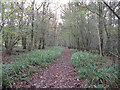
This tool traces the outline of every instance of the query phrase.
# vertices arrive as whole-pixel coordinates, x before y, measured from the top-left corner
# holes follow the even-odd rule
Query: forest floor
[[[64,50],[61,56],[58,57],[57,60],[56,60],[51,64],[43,68],[39,68],[33,73],[29,76],[30,80],[26,81],[27,80],[19,80],[15,81],[13,86],[16,88],[22,88],[20,87],[31,88],[31,87],[38,88],[82,88],[83,86],[83,84],[81,84],[85,81],[83,80],[79,80],[77,79],[78,75],[77,71],[75,69],[72,64],[71,57],[72,56],[74,52],[67,48],[64,48]],[[2,53],[2,59],[5,61],[3,62],[11,63],[11,60],[9,60],[8,56],[5,52],[0,52],[1,53]],[[17,54],[22,54],[20,53],[14,53]],[[110,57],[109,58],[110,60]]]
[[[77,72],[72,65],[71,61],[71,57],[73,53],[73,52],[66,48],[65,47],[64,51],[60,57],[57,60],[56,59],[54,63],[46,67],[41,69],[41,67],[38,72],[34,73],[30,76],[32,82],[28,82],[26,83],[28,84],[23,86],[29,88],[33,86],[33,87],[38,88],[76,88],[76,87],[80,88],[83,86],[81,86],[82,81],[79,81],[75,80],[76,75],[77,77]],[[20,86],[16,87],[19,88],[19,87]]]

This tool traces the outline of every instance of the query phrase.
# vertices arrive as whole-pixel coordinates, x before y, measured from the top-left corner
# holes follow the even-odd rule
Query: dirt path
[[[31,78],[32,78],[32,81],[35,87],[38,88],[72,88],[76,87],[76,81],[74,80],[76,75],[76,72],[72,65],[70,60],[73,53],[73,52],[66,48],[65,47],[64,52],[58,59],[55,63],[45,68],[40,72],[39,73],[35,73]]]

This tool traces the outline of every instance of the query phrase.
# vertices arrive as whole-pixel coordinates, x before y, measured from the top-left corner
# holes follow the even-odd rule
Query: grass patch
[[[76,49],[69,49],[74,52],[78,52],[80,50]]]
[[[118,87],[118,76],[117,78],[118,70],[118,66],[114,64],[108,64],[106,63],[111,61],[103,57],[98,56],[100,55],[96,55],[86,52],[78,52],[74,54],[73,54],[72,58],[72,62],[74,66],[78,71],[79,75],[79,79],[83,79],[85,80],[83,84],[85,88],[103,88],[114,87]]]
[[[12,87],[11,81],[14,81],[16,79],[22,80],[21,79],[26,77],[30,75],[30,74],[34,72],[37,67],[43,67],[47,66],[47,65],[52,63],[54,60],[55,59],[59,56],[60,56],[63,50],[63,48],[59,47],[54,47],[49,49],[43,50],[38,50],[25,54],[20,55],[17,57],[15,59],[14,63],[10,64],[4,64],[3,67],[3,74],[2,76],[3,86],[8,86]],[[22,74],[25,73],[24,75]]]

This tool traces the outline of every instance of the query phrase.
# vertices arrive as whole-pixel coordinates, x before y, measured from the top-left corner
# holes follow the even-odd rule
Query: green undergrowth
[[[5,64],[3,65],[2,80],[3,83],[1,84],[4,86],[8,86],[12,87],[12,83],[10,83],[16,79],[19,80],[23,80],[21,79],[25,78],[35,71],[38,67],[41,68],[39,67],[44,67],[52,63],[54,60],[55,59],[59,56],[60,56],[63,51],[63,48],[61,47],[54,47],[49,49],[43,50],[39,50],[33,51],[29,53],[20,55],[16,58],[15,59],[14,63],[10,64]]]
[[[80,50],[76,49],[69,49],[74,52],[78,52]]]
[[[98,56],[100,55],[95,55],[91,53],[85,52],[79,51],[81,52],[77,52],[73,54],[72,58],[72,62],[75,68],[77,69],[79,77],[78,79],[80,80],[84,80],[83,85],[86,88],[103,88],[116,87],[114,88],[118,87],[118,76],[117,78],[118,72],[118,66],[115,64],[110,63],[111,61],[103,57]]]

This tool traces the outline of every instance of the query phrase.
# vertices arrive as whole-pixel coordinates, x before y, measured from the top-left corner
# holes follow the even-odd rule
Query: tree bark
[[[77,39],[77,49],[80,50],[80,46],[79,37]]]
[[[42,49],[46,48],[45,47],[45,27],[41,28],[43,29],[42,34]],[[42,15],[43,13],[42,22],[42,23],[44,27],[46,23],[45,22],[45,13],[46,15],[45,8],[46,2],[44,2],[43,5],[43,10]]]
[[[32,21],[31,25],[32,27],[31,34],[31,38],[30,49],[29,48],[30,52],[33,48],[33,45],[34,41],[33,43],[34,37],[34,8],[35,0],[32,2],[32,7],[31,5],[32,9]]]
[[[22,37],[22,43],[23,49],[26,49],[26,43],[27,45],[26,41],[26,37]]]
[[[39,42],[38,50],[39,49],[41,49],[41,42],[42,42],[40,37]]]
[[[120,60],[120,19],[119,17],[118,19],[118,57]],[[120,3],[119,1],[119,5],[118,8],[119,6],[118,13],[118,14],[120,18]],[[120,63],[119,62],[119,64],[120,64]]]
[[[1,2],[0,2],[2,10],[1,13],[1,18],[2,24],[0,26],[0,30],[1,32],[3,28],[5,23],[4,22],[4,12],[5,8],[3,3]]]
[[[99,46],[99,52],[102,57],[103,53],[103,6],[102,2],[98,2],[99,6],[99,35],[100,39]]]
[[[45,47],[45,42],[44,37],[42,40],[43,44],[42,45],[42,49],[46,48]]]
[[[118,19],[118,54],[120,60],[120,19]]]

